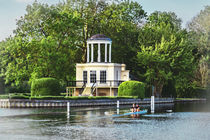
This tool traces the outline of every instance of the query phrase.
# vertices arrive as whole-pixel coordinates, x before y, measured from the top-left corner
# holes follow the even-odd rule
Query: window
[[[118,71],[116,71],[116,80],[120,79],[118,77]]]
[[[96,83],[96,71],[90,71],[90,83]]]
[[[104,70],[100,71],[100,83],[106,83],[106,72],[107,71]]]
[[[87,71],[83,71],[83,82],[86,83],[87,83]]]

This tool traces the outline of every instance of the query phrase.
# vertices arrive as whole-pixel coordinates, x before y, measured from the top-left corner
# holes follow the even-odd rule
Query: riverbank
[[[205,98],[177,98],[173,101],[176,102],[206,102],[207,99]]]

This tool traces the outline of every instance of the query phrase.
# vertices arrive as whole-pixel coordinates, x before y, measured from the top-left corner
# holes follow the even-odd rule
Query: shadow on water
[[[188,102],[182,103],[175,103],[177,104],[173,107],[176,107],[174,108],[176,112],[210,112],[210,103],[206,101],[202,101],[204,102],[196,102],[186,103]]]

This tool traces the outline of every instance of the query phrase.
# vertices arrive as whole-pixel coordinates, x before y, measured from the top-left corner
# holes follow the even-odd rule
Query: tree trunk
[[[161,97],[162,94],[163,84],[159,84],[155,83],[154,86],[155,87],[154,90],[154,96],[157,97]]]

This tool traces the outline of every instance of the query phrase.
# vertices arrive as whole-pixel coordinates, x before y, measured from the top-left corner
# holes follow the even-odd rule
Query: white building
[[[129,70],[126,70],[126,64],[111,63],[111,57],[112,43],[111,39],[105,36],[105,35],[98,34],[93,36],[87,40],[87,62],[85,63],[76,64],[76,81],[72,81],[71,84],[72,86],[67,87],[67,89],[68,93],[73,95],[74,96],[79,96],[77,95],[86,96],[117,96],[118,90],[119,85],[124,81],[128,81],[129,79]]]

